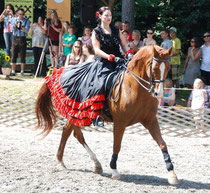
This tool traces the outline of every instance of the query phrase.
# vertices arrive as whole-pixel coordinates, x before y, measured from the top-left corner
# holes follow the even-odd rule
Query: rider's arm
[[[110,55],[106,53],[100,49],[100,42],[96,39],[96,35],[94,31],[93,31],[92,35],[91,39],[92,37],[92,42],[95,53],[97,55],[108,60],[109,56]]]

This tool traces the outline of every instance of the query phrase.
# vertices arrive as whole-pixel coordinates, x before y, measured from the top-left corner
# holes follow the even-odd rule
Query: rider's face
[[[110,24],[112,20],[112,14],[110,10],[105,10],[101,16],[100,17],[101,21],[104,23]]]

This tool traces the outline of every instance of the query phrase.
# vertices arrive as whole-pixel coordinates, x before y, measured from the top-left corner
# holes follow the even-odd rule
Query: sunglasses
[[[192,40],[189,42],[193,43],[196,42]]]
[[[152,35],[154,33],[150,32],[148,32],[146,33]]]
[[[210,37],[210,35],[204,35],[203,38]]]
[[[25,15],[23,14],[17,14],[20,15]]]
[[[73,46],[76,48],[81,48],[78,46]]]

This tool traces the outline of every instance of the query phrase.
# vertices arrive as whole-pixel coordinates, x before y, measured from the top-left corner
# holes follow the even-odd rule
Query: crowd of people
[[[9,56],[11,56],[12,74],[15,75],[16,71],[16,63],[19,53],[21,65],[21,74],[24,75],[24,71],[26,52],[26,38],[29,33],[32,37],[32,44],[34,56],[34,73],[36,72],[41,54],[47,40],[49,47],[51,67],[54,68],[58,68],[62,66],[76,65],[81,63],[94,61],[97,54],[97,44],[93,44],[94,34],[91,27],[85,26],[82,37],[77,37],[75,26],[67,21],[61,22],[55,10],[51,10],[47,19],[39,17],[37,22],[31,24],[25,15],[25,11],[23,9],[19,9],[15,12],[14,8],[10,3],[5,9],[0,16],[0,21],[4,23],[4,35],[6,50]],[[194,81],[201,75],[203,81],[207,86],[210,85],[210,33],[206,32],[203,36],[204,43],[202,46],[202,41],[197,37],[193,37],[190,42],[190,46],[184,64],[182,72],[185,86],[189,88],[193,88]],[[168,105],[170,106],[175,104],[175,88],[179,87],[181,59],[181,41],[177,36],[177,30],[174,26],[168,29],[163,29],[160,33],[162,40],[160,46],[166,49],[172,48],[172,53],[169,59],[170,66],[170,70],[168,74],[168,78],[165,82],[165,92],[164,100],[159,103],[162,105]],[[129,53],[135,54],[143,46],[154,45],[158,44],[154,38],[155,32],[152,28],[148,28],[146,32],[146,38],[142,39],[141,32],[137,29],[131,30],[130,25],[128,21],[120,22],[118,21],[112,26],[119,30],[119,34],[122,45],[120,48],[120,53],[122,57],[127,57]],[[41,76],[45,77],[48,70],[45,57],[41,67]],[[206,99],[209,101],[210,94],[208,90]]]

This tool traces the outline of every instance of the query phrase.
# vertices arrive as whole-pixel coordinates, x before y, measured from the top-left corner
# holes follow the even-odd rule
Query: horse
[[[110,164],[112,171],[112,179],[120,179],[120,174],[117,169],[117,162],[119,151],[120,153],[122,139],[124,134],[125,128],[136,123],[141,123],[149,132],[158,145],[162,152],[168,173],[168,183],[174,185],[179,183],[178,179],[175,173],[173,165],[165,142],[162,137],[157,118],[158,98],[163,96],[163,83],[166,77],[170,67],[168,60],[169,56],[171,55],[172,49],[165,50],[158,46],[145,46],[139,50],[125,68],[126,68],[124,76],[120,84],[119,84],[113,88],[111,96],[113,100],[108,100],[109,109],[112,116],[113,124],[113,132],[114,136],[113,147],[113,152]],[[51,131],[56,122],[56,112],[54,108],[51,93],[45,82],[40,89],[35,108],[36,112],[36,116],[38,121],[37,128],[44,127],[42,133],[46,135]],[[63,161],[63,156],[66,143],[73,130],[74,133],[74,137],[79,141],[89,154],[95,165],[95,173],[102,174],[103,170],[101,165],[93,151],[89,147],[86,142],[80,127],[75,125],[68,120],[66,124],[63,128],[60,144],[57,153],[57,160],[65,169],[66,167]],[[105,121],[108,120],[104,115]]]

